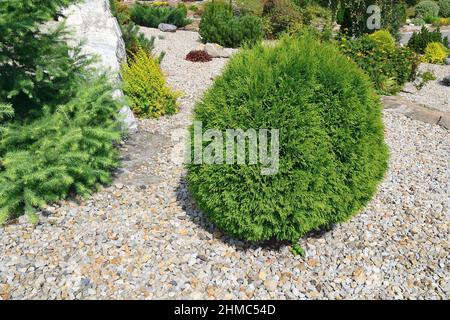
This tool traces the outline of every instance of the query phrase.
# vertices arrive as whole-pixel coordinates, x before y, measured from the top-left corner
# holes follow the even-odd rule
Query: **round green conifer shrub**
[[[249,164],[250,144],[245,143],[246,164],[199,163],[199,158],[187,165],[188,169],[187,180],[189,189],[199,207],[218,228],[235,237],[251,241],[266,240],[283,240],[296,241],[311,230],[326,228],[350,218],[364,207],[374,194],[387,168],[388,151],[384,141],[384,131],[381,116],[381,103],[367,75],[354,63],[341,54],[333,44],[320,42],[309,34],[294,39],[285,37],[273,46],[257,45],[250,49],[243,49],[232,58],[223,73],[195,107],[194,120],[202,125],[201,133],[212,128],[223,133],[224,145],[227,129],[241,129],[245,132],[252,128],[261,133],[261,129],[279,129],[279,165],[271,174],[262,174],[264,168],[269,167],[259,153],[257,164]],[[270,151],[276,144],[276,133],[271,133],[267,143],[268,156],[273,156],[277,149]],[[203,152],[212,142],[204,138],[202,144]],[[222,159],[228,155],[224,146]],[[220,149],[216,149],[218,157],[213,159],[220,159]],[[196,142],[191,138],[191,151]],[[191,135],[196,130],[191,126]]]
[[[421,18],[432,17],[438,17],[440,8],[438,4],[434,1],[430,0],[424,0],[418,3],[415,8],[416,16],[417,17]]]

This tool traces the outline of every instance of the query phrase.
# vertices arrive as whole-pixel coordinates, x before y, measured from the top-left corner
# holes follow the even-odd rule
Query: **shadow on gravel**
[[[148,169],[151,168],[152,162],[152,158],[159,154],[162,149],[170,140],[170,138],[166,136],[147,132],[138,132],[126,138],[120,149],[120,157],[121,164],[120,168],[115,171],[113,177],[115,183],[121,183],[125,185],[135,186],[148,185],[159,182],[160,178],[150,173]]]
[[[240,240],[227,235],[209,221],[205,213],[198,209],[192,196],[187,189],[187,183],[184,174],[180,179],[178,188],[176,192],[177,201],[178,203],[189,218],[203,230],[200,233],[200,239],[204,240],[217,239],[228,245],[233,247],[237,250],[243,251],[260,249],[270,251],[278,251],[287,246],[291,246],[291,242],[287,241],[281,241],[273,240],[254,242]],[[321,238],[334,227],[330,227],[323,230],[316,230],[309,233],[301,239],[305,240],[308,238]]]

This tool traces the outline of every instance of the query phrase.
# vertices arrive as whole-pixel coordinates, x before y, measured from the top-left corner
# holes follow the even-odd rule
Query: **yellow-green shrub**
[[[447,50],[443,45],[442,43],[436,42],[430,42],[425,49],[425,52],[422,58],[424,62],[432,63],[436,63],[440,64],[443,63],[446,58],[448,54]]]
[[[151,5],[156,6],[168,6],[170,5],[169,2],[165,1],[155,1],[157,2],[152,2]]]
[[[434,21],[433,22],[433,26],[445,26],[450,25],[450,18],[438,18]]]
[[[414,79],[416,69],[420,60],[417,54],[408,48],[397,46],[390,48],[381,46],[379,43],[367,35],[356,38],[352,38],[344,37],[339,40],[339,47],[342,53],[358,64],[358,66],[366,72],[370,77],[378,93],[386,95],[395,94],[402,88],[405,83]]]
[[[131,107],[138,116],[145,117],[158,117],[167,114],[174,114],[177,110],[177,106],[176,102],[177,94],[172,92],[166,84],[166,80],[161,70],[159,63],[150,53],[140,47],[135,54],[131,54],[131,59],[122,65],[123,88],[124,92],[131,101]]]
[[[368,36],[376,42],[382,47],[385,48],[394,48],[395,44],[395,40],[392,36],[389,31],[385,30],[379,30]]]

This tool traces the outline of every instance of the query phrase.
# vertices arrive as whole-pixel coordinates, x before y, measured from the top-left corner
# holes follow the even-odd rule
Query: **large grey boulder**
[[[85,0],[77,4],[72,5],[63,10],[63,14],[66,18],[66,25],[73,34],[69,41],[73,46],[83,40],[82,53],[89,55],[94,55],[100,58],[96,66],[110,71],[112,75],[112,81],[118,83],[121,81],[120,74],[121,64],[126,57],[125,46],[119,25],[116,19],[111,13],[108,0]],[[129,106],[124,105],[119,112],[123,117],[124,129],[131,133],[137,131],[137,122]],[[113,95],[117,98],[122,98],[123,94],[121,90],[116,90]]]
[[[178,28],[174,25],[165,23],[161,23],[158,25],[158,29],[163,32],[175,32],[177,29]]]

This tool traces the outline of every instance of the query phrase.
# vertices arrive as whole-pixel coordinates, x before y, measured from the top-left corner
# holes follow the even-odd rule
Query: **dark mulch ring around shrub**
[[[206,51],[198,50],[193,50],[188,53],[185,59],[192,62],[208,62],[212,60],[212,56],[207,53]]]

